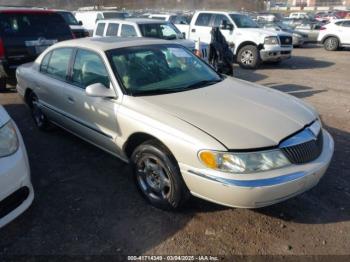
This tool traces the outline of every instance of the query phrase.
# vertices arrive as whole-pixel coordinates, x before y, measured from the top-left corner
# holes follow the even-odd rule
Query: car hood
[[[244,81],[232,78],[227,78],[220,83],[206,87],[184,92],[154,96],[147,96],[143,97],[146,103],[154,105],[157,111],[162,110],[203,131],[219,141],[229,149],[237,150],[269,147],[278,145],[283,139],[302,129],[317,118],[317,114],[311,107],[304,104],[301,100],[274,90]]]
[[[0,127],[1,127],[10,120],[10,118],[5,109],[0,105]]]
[[[273,29],[272,30],[264,28],[241,28],[237,30],[244,30],[244,33],[248,33],[256,35],[265,36],[272,36],[287,35],[291,35],[282,31],[277,31]]]

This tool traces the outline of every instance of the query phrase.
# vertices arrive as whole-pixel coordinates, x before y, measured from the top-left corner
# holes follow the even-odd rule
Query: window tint
[[[218,27],[223,24],[223,21],[226,20],[227,22],[227,24],[231,24],[231,23],[228,17],[224,15],[216,15],[214,22],[214,25],[212,26]]]
[[[209,26],[210,20],[211,22],[212,14],[204,13],[201,14],[199,14],[198,19],[197,17],[196,24],[194,25],[201,26]]]
[[[25,37],[44,37],[50,39],[57,39],[58,36],[69,36],[71,39],[71,33],[69,27],[64,20],[59,14],[42,12],[29,13],[22,12],[14,13],[10,13],[2,13],[0,17],[0,33],[2,36]]]
[[[342,25],[342,26],[346,27],[350,27],[350,21],[344,21]]]
[[[119,24],[114,23],[110,23],[108,26],[106,34],[106,36],[117,36],[118,34]]]
[[[72,52],[72,48],[62,48],[54,50],[53,49],[52,53],[46,72],[51,75],[57,78],[64,80],[66,79],[67,71],[69,64]]]
[[[47,72],[48,65],[52,52],[49,52],[51,53],[46,54],[42,61],[40,68],[40,71],[43,72]]]
[[[122,19],[126,18],[127,14],[126,16],[126,13],[118,12],[104,12],[103,15],[105,19]]]
[[[105,23],[99,23],[96,30],[96,35],[101,36],[103,36],[104,31],[105,27]]]
[[[165,21],[166,19],[166,17],[154,16],[152,16],[151,19],[160,20]]]
[[[136,31],[134,27],[135,26],[129,25],[124,24],[123,26],[122,24],[121,35],[123,37],[133,37],[137,36]]]
[[[108,88],[110,83],[107,71],[104,64],[99,55],[93,52],[85,50],[78,50],[73,67],[73,71],[72,82],[80,87],[85,88],[91,84],[100,83],[104,85]]]
[[[170,18],[170,22],[174,23],[175,24],[188,24],[187,18],[184,16],[171,16]]]

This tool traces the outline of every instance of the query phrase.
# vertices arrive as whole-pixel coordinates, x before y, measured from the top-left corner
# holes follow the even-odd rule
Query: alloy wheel
[[[246,65],[251,65],[253,63],[254,59],[254,55],[252,51],[250,50],[245,50],[241,55],[241,62]]]

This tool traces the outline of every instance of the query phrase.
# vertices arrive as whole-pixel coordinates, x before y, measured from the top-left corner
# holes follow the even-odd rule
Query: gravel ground
[[[259,254],[280,255],[332,255],[337,254],[350,255],[350,112],[350,51],[328,52],[320,48],[311,46],[303,49],[295,49],[293,58],[278,65],[266,65],[255,71],[243,70],[235,67],[236,77],[261,84],[296,96],[310,103],[320,112],[325,126],[334,137],[336,148],[334,158],[328,171],[317,187],[295,198],[270,207],[253,210],[227,208],[193,198],[180,213],[171,213],[158,210],[147,204],[139,194],[134,184],[129,167],[120,161],[60,129],[47,133],[39,132],[34,126],[28,110],[13,89],[0,95],[0,100],[18,124],[28,149],[36,198],[31,208],[11,224],[0,230],[0,255],[166,255],[216,255],[228,257],[232,255],[255,255]]]

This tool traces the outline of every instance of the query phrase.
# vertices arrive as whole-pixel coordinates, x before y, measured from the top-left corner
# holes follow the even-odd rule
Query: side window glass
[[[134,27],[135,26],[125,24],[123,26],[122,24],[121,35],[123,37],[136,37],[137,35],[136,31]]]
[[[48,66],[46,70],[47,74],[54,76],[56,78],[63,79],[61,80],[66,80],[67,75],[67,71],[69,64],[72,52],[72,48],[58,48],[60,49],[53,50],[52,53]]]
[[[212,26],[218,27],[223,24],[223,21],[226,20],[227,22],[227,24],[231,24],[229,18],[224,15],[216,15],[214,22],[214,25]]]
[[[110,82],[109,78],[108,73],[102,60],[99,55],[93,52],[81,49],[77,51],[77,52],[73,68],[73,72],[72,79],[73,84],[77,85],[84,89],[88,86],[96,83],[100,83],[104,85],[109,89]]]
[[[212,14],[204,13],[201,14],[200,13],[196,21],[195,25],[200,26],[209,26],[210,20],[211,22]]]
[[[119,24],[114,23],[110,23],[108,26],[106,34],[106,36],[117,36],[119,27]]]
[[[41,63],[40,67],[40,71],[46,73],[47,71],[48,65],[52,52],[51,52],[47,54],[46,54]]]
[[[350,27],[350,21],[344,21],[342,25],[345,27]]]
[[[105,27],[105,23],[99,23],[96,30],[96,35],[101,36],[103,36],[104,31]]]

